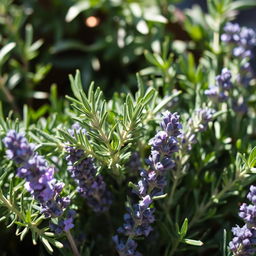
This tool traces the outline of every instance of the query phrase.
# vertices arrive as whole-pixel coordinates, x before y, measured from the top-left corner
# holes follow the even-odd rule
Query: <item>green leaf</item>
[[[223,256],[226,256],[227,252],[227,232],[225,228],[223,231],[223,247],[222,248],[223,252]]]
[[[0,180],[0,188],[3,183],[5,178],[8,174],[8,171],[6,171],[1,175]]]
[[[136,73],[137,82],[138,86],[138,95],[139,97],[143,97],[145,92],[144,86],[141,76],[140,77],[139,73]]]
[[[214,125],[215,131],[215,135],[217,139],[220,139],[221,137],[221,126],[219,122],[215,122]]]
[[[33,245],[36,245],[37,243],[37,235],[33,230],[32,233],[32,241]]]
[[[144,21],[146,20],[140,19],[137,24],[136,27],[136,28],[141,34],[145,35],[149,33],[149,29],[147,23]]]
[[[131,181],[128,183],[128,187],[133,188],[135,190],[139,189],[138,188],[138,186],[132,182]]]
[[[84,2],[79,2],[74,5],[70,7],[67,13],[65,18],[66,22],[70,22],[76,18],[80,13],[90,8],[90,4],[89,1],[82,1]]]
[[[148,89],[143,99],[143,104],[145,105],[149,103],[149,102],[152,98],[156,92],[155,89],[151,88],[149,89]]]
[[[181,238],[182,238],[186,235],[188,228],[188,219],[186,218],[183,223],[181,228],[180,233]]]
[[[27,226],[26,229],[25,227],[20,236],[20,240],[23,241],[24,238],[27,233],[28,233],[29,229]]]
[[[238,10],[247,8],[256,6],[256,1],[254,0],[242,0],[240,1],[232,1],[234,2],[230,3],[229,8],[229,10]]]
[[[29,106],[25,105],[23,107],[23,118],[24,122],[23,120],[25,128],[28,129],[29,127],[29,118],[28,107]]]
[[[61,249],[62,247],[63,249],[63,244],[62,243],[51,238],[48,238],[48,241],[53,245],[56,247]]]
[[[202,246],[203,244],[203,242],[199,240],[186,239],[182,240],[184,241],[184,243],[195,246]]]
[[[12,227],[16,222],[17,219],[17,215],[15,214],[12,221],[10,221],[12,222],[5,227],[9,228]]]
[[[37,128],[33,128],[33,132],[34,131],[40,135],[44,138],[49,142],[52,142],[58,144],[58,140],[54,136],[50,135],[47,133]]]
[[[151,54],[150,52],[146,50],[144,53],[145,57],[148,61],[149,62],[155,66],[161,68],[162,68],[162,62],[161,65],[155,55]]]
[[[256,146],[251,150],[248,160],[248,166],[251,168],[255,166],[256,162]]]
[[[3,65],[6,57],[15,47],[16,45],[16,43],[12,42],[10,43],[9,43],[3,47],[0,51],[0,65]]]
[[[165,24],[168,23],[168,19],[163,16],[162,15],[150,12],[145,13],[145,17],[144,15],[145,20],[150,21],[156,23],[161,23]]]
[[[33,28],[31,24],[27,24],[25,27],[25,44],[28,49],[29,47],[30,46],[31,46],[33,39]]]
[[[182,91],[178,91],[174,93],[174,94],[164,98],[155,108],[153,111],[154,116],[156,114],[169,103],[172,99],[176,97],[182,93]]]
[[[165,198],[167,195],[167,193],[159,196],[153,196],[152,200],[153,198],[153,200],[157,200]]]
[[[0,222],[6,220],[6,216],[2,216],[0,219]]]
[[[47,251],[51,254],[53,253],[53,250],[50,244],[46,238],[44,237],[40,237],[41,240]]]

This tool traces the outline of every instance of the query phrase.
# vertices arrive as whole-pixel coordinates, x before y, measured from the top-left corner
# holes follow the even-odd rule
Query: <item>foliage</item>
[[[248,187],[255,183],[255,171],[256,155],[255,68],[252,59],[256,42],[255,32],[229,23],[234,20],[240,10],[255,7],[255,1],[207,0],[207,13],[197,5],[183,11],[177,8],[178,1],[108,1],[78,0],[60,1],[20,1],[3,0],[0,4],[0,97],[1,101],[0,118],[0,151],[1,157],[0,180],[0,237],[14,233],[27,245],[35,244],[39,255],[118,255],[139,255],[137,250],[145,255],[237,255],[230,252],[231,227],[241,223],[238,217],[238,208],[248,192]],[[77,212],[72,218],[64,214],[47,216],[42,210],[43,202],[35,192],[46,188],[40,186],[32,192],[29,185],[36,176],[24,178],[19,174],[25,163],[16,163],[12,154],[24,152],[24,145],[13,144],[11,150],[4,141],[11,129],[27,140],[36,156],[42,156],[48,167],[53,169],[51,183],[41,182],[53,186],[57,181],[65,184],[57,194],[71,201],[65,209]],[[93,205],[102,202],[105,195],[110,206],[96,211]],[[0,245],[1,254],[12,255],[9,249]],[[177,123],[175,118],[179,119],[178,132],[174,132]],[[156,176],[154,186],[149,182]],[[56,195],[50,199],[60,202]],[[41,173],[42,179],[49,174]],[[70,221],[74,216],[74,226]]]

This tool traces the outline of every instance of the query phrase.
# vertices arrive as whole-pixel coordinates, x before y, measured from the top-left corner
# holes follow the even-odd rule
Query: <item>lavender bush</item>
[[[28,251],[35,255],[93,256],[100,255],[139,256],[144,255],[187,256],[243,256],[256,255],[256,203],[255,170],[256,160],[255,57],[256,35],[254,29],[239,25],[235,19],[239,10],[256,5],[252,0],[207,0],[207,13],[197,6],[181,11],[177,5],[168,1],[149,2],[137,1],[69,1],[60,5],[55,1],[26,1],[22,4],[5,0],[0,4],[0,101],[9,103],[0,105],[0,151],[1,157],[0,180],[0,255],[26,255]],[[50,26],[45,25],[43,32],[37,15],[55,16],[43,11],[49,4],[51,12],[61,18]],[[35,85],[50,84],[60,76],[62,80],[61,84],[51,86],[50,92]],[[69,76],[70,88],[65,89],[66,99],[62,96],[67,70],[74,74]],[[53,41],[44,35],[52,32],[57,35]],[[100,87],[87,83],[92,77]],[[93,36],[83,36],[84,30],[91,31]],[[14,241],[18,238],[24,242],[17,246]],[[50,70],[47,61],[51,62],[53,70],[47,75]],[[246,193],[250,203],[243,203]],[[79,31],[75,40],[72,36],[74,31]],[[42,57],[44,63],[35,64]],[[23,244],[27,249],[26,253],[22,251]],[[45,40],[36,41],[41,35]],[[74,67],[79,67],[81,71],[74,71]],[[11,250],[9,244],[15,245]]]

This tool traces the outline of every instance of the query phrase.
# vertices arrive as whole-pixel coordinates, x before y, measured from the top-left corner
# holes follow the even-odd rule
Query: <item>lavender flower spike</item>
[[[10,130],[7,134],[3,141],[7,149],[6,152],[8,158],[13,160],[17,164],[20,166],[17,171],[17,176],[26,180],[25,187],[36,200],[40,203],[41,207],[41,211],[45,216],[47,218],[52,218],[61,217],[66,209],[70,203],[70,199],[67,197],[61,197],[60,194],[64,186],[63,182],[59,182],[54,178],[55,168],[48,166],[47,162],[43,156],[38,155],[38,153],[34,151],[34,145],[28,143],[28,142],[22,133],[18,133],[14,130]],[[72,221],[69,217],[67,225],[65,227],[66,229],[74,227],[71,225]],[[65,224],[68,220],[63,220]]]
[[[216,76],[215,81],[216,79],[216,84],[209,87],[209,89],[205,90],[205,95],[209,97],[209,99],[216,103],[223,102],[228,99],[229,93],[229,92],[232,88],[232,81],[231,83],[232,76],[231,72],[227,68],[223,68],[221,74]]]
[[[153,229],[151,225],[155,220],[154,213],[155,209],[151,207],[153,201],[153,197],[163,195],[165,187],[167,183],[165,175],[168,170],[172,169],[176,165],[172,158],[173,154],[178,151],[179,147],[178,139],[181,135],[181,130],[182,126],[179,121],[179,115],[176,113],[171,113],[167,110],[163,115],[162,121],[160,125],[162,129],[150,140],[151,148],[151,153],[147,162],[149,166],[148,171],[142,170],[140,173],[141,178],[135,186],[132,192],[137,195],[139,199],[128,208],[128,212],[124,216],[124,224],[116,231],[120,234],[114,236],[113,240],[116,246],[116,249],[120,256],[131,256],[135,255],[137,256],[142,255],[136,251],[137,245],[133,238],[144,236],[147,237]],[[122,239],[118,236],[124,237]]]
[[[230,243],[229,242],[229,247],[231,251],[232,251],[234,256],[251,256],[255,255],[256,251],[256,189],[255,185],[250,187],[250,191],[247,196],[247,197],[251,202],[253,204],[248,205],[245,203],[242,204],[240,208],[239,216],[244,220],[245,224],[242,228],[238,226],[234,227],[232,230],[234,237]]]
[[[89,157],[85,157],[85,154],[83,150],[68,146],[66,148],[67,154],[66,159],[68,163],[68,170],[73,178],[77,185],[77,190],[81,195],[82,197],[86,198],[87,204],[92,208],[94,212],[103,212],[108,210],[112,202],[111,197],[111,193],[107,189],[102,175],[97,175],[97,169],[94,162],[93,158]],[[79,126],[76,125],[75,127],[73,126],[71,127],[80,130]],[[69,130],[70,134],[72,135],[74,134],[73,130]],[[85,134],[85,130],[81,131]]]
[[[22,133],[15,133],[17,132],[13,130],[9,130],[7,134],[3,141],[4,144],[7,149],[6,152],[7,157],[15,162],[15,163],[20,164],[23,162],[27,161],[33,154],[34,145],[33,144],[29,144],[27,140]]]
[[[197,109],[192,113],[192,114],[191,118],[189,118],[186,129],[182,135],[180,136],[181,144],[180,146],[182,151],[188,151],[192,149],[192,145],[196,143],[196,135],[198,132],[202,132],[206,130],[208,127],[209,122],[212,121],[214,112],[215,112],[213,109],[205,107]]]
[[[256,34],[254,30],[249,28],[244,27],[240,27],[239,24],[237,24],[227,23],[224,28],[224,32],[221,36],[221,40],[224,42],[229,44],[233,46],[233,55],[242,59],[245,58],[251,58],[252,56],[252,48],[255,46],[256,42]]]

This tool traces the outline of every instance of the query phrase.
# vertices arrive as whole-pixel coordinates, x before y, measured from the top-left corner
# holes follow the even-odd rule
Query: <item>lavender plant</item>
[[[248,196],[251,204],[241,204],[239,215],[246,224],[232,228],[234,238],[228,246],[224,237],[221,249],[223,229],[229,230],[236,222],[236,208],[247,188],[255,182],[256,149],[252,148],[256,140],[255,86],[253,56],[255,41],[255,31],[232,23],[238,10],[256,4],[249,0],[207,0],[207,14],[197,6],[181,12],[178,7],[165,1],[158,1],[156,10],[152,1],[146,4],[134,2],[122,4],[113,1],[65,3],[65,8],[54,1],[50,3],[25,1],[17,10],[34,10],[40,16],[43,8],[63,14],[67,11],[65,27],[60,18],[54,26],[58,27],[58,34],[46,25],[43,35],[37,17],[28,15],[30,20],[19,20],[22,12],[12,13],[16,5],[7,0],[0,3],[0,26],[3,32],[0,36],[0,89],[15,112],[5,117],[9,106],[0,107],[0,239],[0,254],[12,255],[10,250],[1,248],[13,231],[23,240],[27,234],[31,234],[33,245],[41,241],[48,252],[55,255],[118,255],[122,256],[143,255],[187,256],[204,255],[255,255],[255,187],[251,186]],[[37,57],[44,56],[44,63],[53,60],[53,72],[45,83],[45,91],[58,75],[57,69],[72,71],[73,65],[79,66],[78,57],[82,62],[81,72],[69,76],[73,95],[63,99],[58,93],[65,81],[51,87],[49,102],[28,101],[23,110],[19,108],[23,100],[48,95],[34,90],[34,86],[47,74],[47,65],[43,64],[40,73],[36,67]],[[45,38],[44,47],[40,48],[41,41],[33,42],[33,38],[42,38],[47,31],[53,31],[55,40],[48,53],[49,38]],[[93,35],[88,43],[82,32],[73,42],[72,35],[79,27],[79,31],[90,30]],[[92,76],[91,68],[97,80],[104,80],[100,88],[88,83]],[[67,64],[64,60],[70,48],[73,52]],[[41,246],[33,247],[40,254],[47,254]],[[26,21],[32,22],[36,32],[34,37],[32,28]],[[16,94],[28,87],[23,96]],[[109,80],[112,87],[104,90]],[[119,90],[113,89],[117,79]],[[117,71],[113,61],[119,61]],[[131,71],[139,71],[135,78]],[[107,72],[106,62],[112,72]],[[137,78],[138,90],[134,88]],[[17,255],[24,252],[17,250]]]

